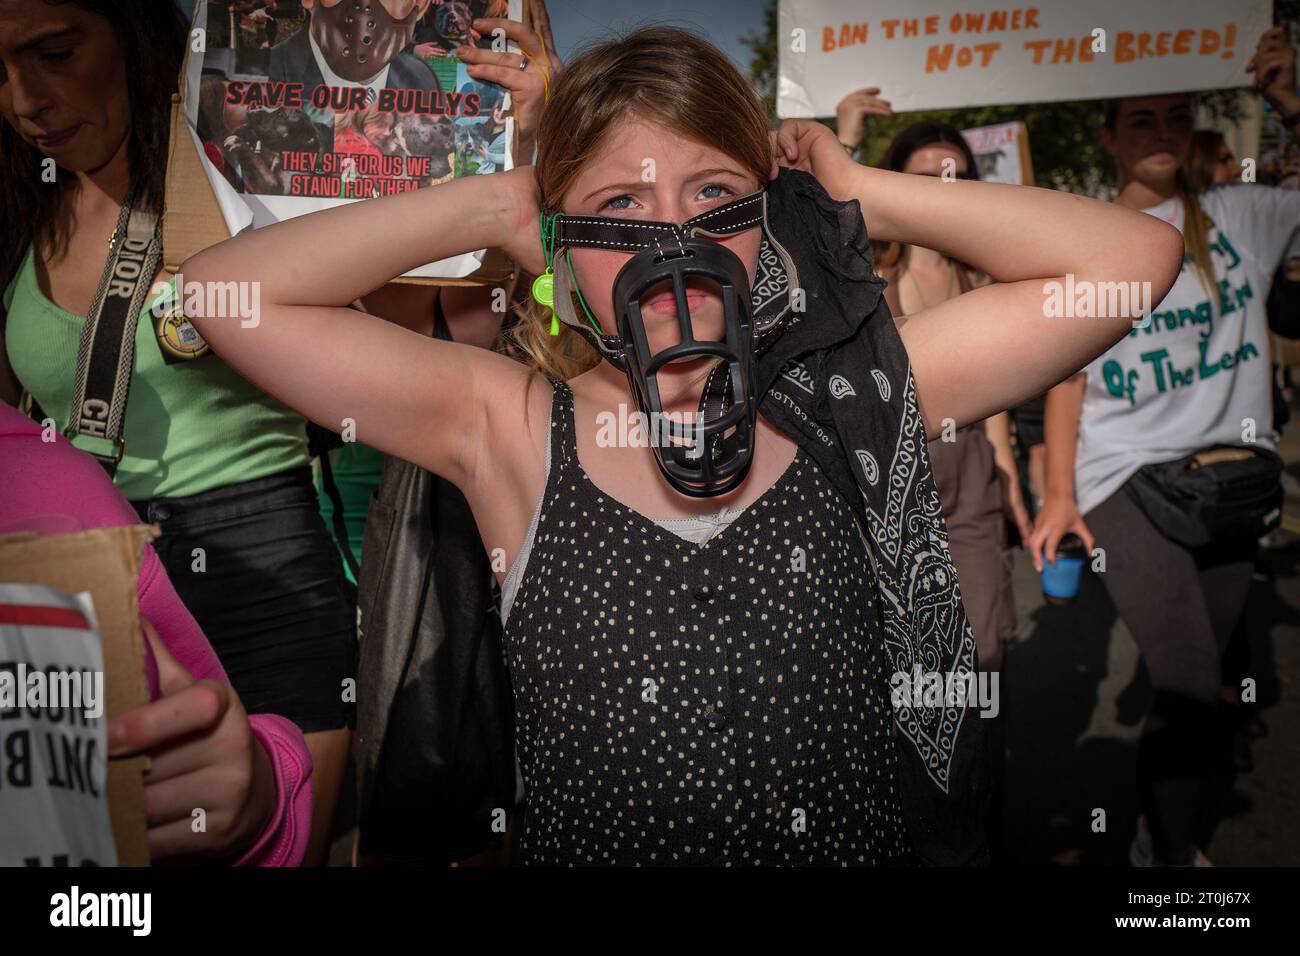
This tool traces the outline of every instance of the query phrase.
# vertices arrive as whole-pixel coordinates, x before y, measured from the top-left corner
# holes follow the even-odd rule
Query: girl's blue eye
[[[702,197],[710,199],[717,198],[721,198],[725,195],[730,195],[731,191],[727,187],[717,184],[711,184],[704,187],[701,191]],[[714,190],[718,190],[715,194]]]
[[[602,204],[602,209],[614,209],[623,210],[630,209],[631,196],[627,195],[622,195],[611,198]]]

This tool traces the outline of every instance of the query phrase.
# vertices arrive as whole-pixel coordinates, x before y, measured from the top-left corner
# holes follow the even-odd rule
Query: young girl
[[[1056,382],[1127,332],[1133,315],[1086,322],[1044,319],[1044,282],[1071,273],[1080,281],[1150,281],[1163,295],[1183,251],[1172,227],[1121,208],[1055,192],[908,176],[859,167],[820,123],[790,121],[772,140],[756,96],[720,50],[681,30],[651,28],[596,47],[577,59],[554,87],[539,130],[538,165],[299,218],[228,241],[188,261],[187,279],[261,282],[262,323],[251,329],[218,315],[193,318],[215,349],[254,382],[324,425],[353,418],[360,439],[448,478],[466,493],[489,553],[502,552],[508,565],[505,644],[515,697],[519,754],[528,800],[520,851],[526,863],[882,863],[912,858],[966,863],[982,846],[963,826],[980,816],[979,720],[961,704],[899,696],[890,715],[889,672],[970,675],[974,654],[925,457],[924,434],[982,419]],[[751,299],[767,333],[749,383],[764,412],[753,427],[748,470],[724,496],[693,497],[663,479],[660,450],[610,438],[609,424],[645,397],[567,325],[580,308],[609,344],[630,336],[655,355],[691,336],[725,355],[738,334],[734,271],[728,288],[689,277],[675,295],[656,286],[615,314],[613,282],[630,257],[616,247],[558,249],[539,240],[539,212],[648,230],[650,221],[684,222],[755,194],[767,212],[732,222],[715,255],[754,277]],[[535,274],[552,267],[581,297],[555,303],[565,323],[537,313],[520,334],[534,367],[479,349],[423,338],[345,307],[358,295],[427,260],[498,246]],[[878,237],[940,249],[999,281],[911,316],[899,339],[872,275],[864,219]],[[693,412],[715,362],[693,356],[656,368],[657,407],[669,416]],[[732,410],[745,400],[744,369],[733,375]]]
[[[1049,395],[1046,418],[1048,489],[1032,542],[1036,564],[1053,559],[1061,536],[1069,530],[1106,552],[1102,581],[1142,652],[1155,692],[1139,745],[1139,789],[1143,819],[1134,846],[1134,861],[1185,865],[1207,862],[1197,843],[1203,836],[1222,729],[1214,711],[1220,690],[1220,656],[1245,606],[1258,540],[1249,531],[1191,548],[1165,535],[1131,491],[1146,467],[1179,460],[1218,445],[1272,448],[1272,382],[1264,301],[1272,277],[1300,223],[1300,193],[1239,183],[1196,192],[1188,187],[1181,167],[1193,133],[1193,104],[1186,94],[1119,99],[1106,104],[1103,141],[1119,164],[1121,188],[1116,203],[1178,227],[1186,237],[1187,256],[1173,289],[1158,304],[1150,319]],[[1294,130],[1300,121],[1300,98],[1295,93],[1295,54],[1273,29],[1262,38],[1254,61],[1263,89]]]

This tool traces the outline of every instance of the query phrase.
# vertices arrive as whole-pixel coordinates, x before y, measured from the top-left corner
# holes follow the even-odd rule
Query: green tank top
[[[347,541],[339,542],[334,519],[333,501],[325,490],[318,459],[313,466],[313,478],[317,493],[319,510],[338,547],[345,575],[352,584],[358,584],[341,552],[343,546],[350,549],[359,568],[362,555],[365,525],[370,504],[381,481],[386,456],[382,452],[352,441],[328,452],[333,477],[340,496]]]
[[[156,340],[147,304],[137,323],[134,370],[124,424],[125,451],[113,480],[128,500],[188,496],[308,464],[304,419],[242,378],[214,353],[186,362],[166,364]],[[10,364],[17,378],[61,431],[66,427],[71,406],[81,332],[86,319],[60,308],[46,297],[39,286],[33,252],[29,250],[20,269],[5,293],[6,320],[4,339]]]

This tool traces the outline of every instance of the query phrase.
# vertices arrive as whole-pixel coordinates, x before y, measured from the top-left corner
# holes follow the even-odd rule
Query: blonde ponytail
[[[1212,313],[1218,315],[1218,288],[1210,253],[1210,245],[1206,235],[1213,224],[1202,207],[1196,193],[1191,189],[1180,170],[1178,177],[1178,193],[1184,213],[1184,225],[1183,232],[1186,251],[1201,284],[1209,296]]]

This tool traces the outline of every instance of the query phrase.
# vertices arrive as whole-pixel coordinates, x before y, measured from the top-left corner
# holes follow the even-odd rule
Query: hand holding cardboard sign
[[[1254,74],[1256,87],[1269,104],[1284,117],[1284,123],[1294,129],[1296,125],[1296,118],[1300,113],[1300,97],[1296,90],[1297,79],[1296,68],[1297,50],[1288,41],[1284,28],[1275,26],[1264,32],[1246,69]]]
[[[506,88],[510,93],[518,124],[520,152],[524,162],[530,161],[542,110],[563,67],[562,62],[556,52],[544,3],[538,0],[532,8],[533,26],[503,18],[485,18],[474,21],[475,27],[486,33],[496,34],[497,30],[519,48],[520,53],[487,51],[472,44],[463,44],[456,49],[456,56],[467,65],[467,72],[476,80],[494,82]]]
[[[152,762],[145,776],[145,797],[150,855],[154,859],[183,856],[230,857],[242,854],[264,830],[275,807],[275,784],[270,761],[250,729],[248,717],[232,686],[212,680],[196,681],[171,654],[148,621],[141,622],[157,663],[161,697],[149,704],[134,708],[109,722],[109,755],[115,757],[134,753],[148,755]]]
[[[864,137],[869,116],[891,116],[893,112],[890,102],[877,95],[881,92],[880,87],[868,87],[850,92],[838,103],[836,112],[838,140],[848,149],[855,151]]]
[[[1255,85],[1265,97],[1271,100],[1280,95],[1288,93],[1294,94],[1296,86],[1296,49],[1288,43],[1286,34],[1282,27],[1276,26],[1264,32],[1259,39],[1255,52],[1247,66],[1247,71],[1255,74]]]

